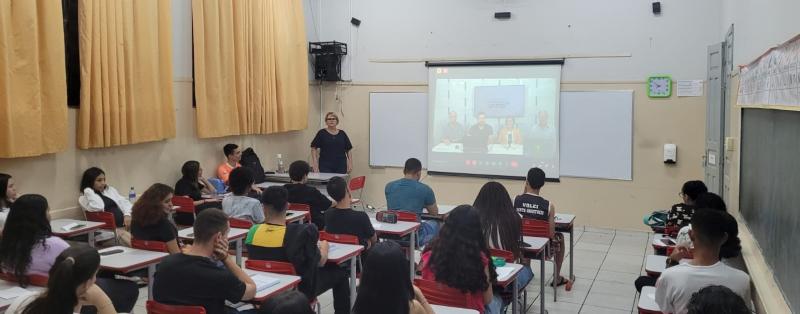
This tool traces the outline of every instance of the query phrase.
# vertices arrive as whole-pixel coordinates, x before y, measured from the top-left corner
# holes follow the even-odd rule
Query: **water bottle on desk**
[[[136,193],[134,187],[131,187],[129,193],[128,197],[130,202],[134,202],[136,198]]]
[[[277,168],[276,173],[284,173],[284,166],[282,158],[282,154],[277,154]]]

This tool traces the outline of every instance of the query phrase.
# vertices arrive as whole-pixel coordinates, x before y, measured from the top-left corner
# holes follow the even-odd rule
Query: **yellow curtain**
[[[81,72],[81,103],[78,124],[77,142],[80,148],[106,147],[161,140],[175,137],[175,120],[172,83],[171,1],[153,0],[79,0],[79,20]]]
[[[65,59],[62,8],[60,0],[0,0],[0,158],[33,156],[57,152],[67,148],[67,105]]]
[[[302,1],[288,0],[246,0],[230,1],[208,0],[193,0],[194,61],[197,128],[198,136],[202,138],[247,134],[266,134],[307,128],[308,106],[308,88],[306,44]]]

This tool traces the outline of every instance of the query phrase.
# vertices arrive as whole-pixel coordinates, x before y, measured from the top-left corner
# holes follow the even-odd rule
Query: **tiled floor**
[[[574,271],[577,278],[571,291],[565,291],[563,286],[558,289],[558,302],[553,302],[552,288],[545,288],[545,305],[549,314],[571,313],[612,314],[637,313],[637,295],[632,282],[643,272],[645,255],[652,254],[652,248],[648,245],[650,238],[648,233],[642,232],[618,231],[610,229],[600,229],[588,227],[575,227],[575,264]],[[529,302],[534,304],[527,313],[539,313],[539,261],[532,261],[532,268],[536,276],[527,289]],[[333,314],[332,297],[330,291],[319,297],[323,314]],[[147,296],[147,289],[143,287],[134,313],[146,313],[144,306]],[[569,256],[572,252],[567,252],[561,275],[567,276],[569,271]],[[552,263],[545,262],[546,274],[552,275]],[[569,235],[565,235],[568,250]],[[548,283],[551,277],[546,277]]]

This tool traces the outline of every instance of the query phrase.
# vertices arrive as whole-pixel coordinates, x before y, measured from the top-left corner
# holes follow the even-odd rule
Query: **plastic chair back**
[[[291,263],[275,261],[256,260],[249,259],[245,261],[245,268],[254,270],[258,271],[275,273],[289,275],[297,275],[293,265]]]
[[[131,239],[131,247],[137,249],[151,251],[168,253],[168,250],[166,242],[134,239]]]
[[[87,221],[106,223],[100,228],[102,229],[116,231],[117,227],[114,215],[110,212],[92,212],[86,211],[85,214]]]
[[[539,220],[535,219],[530,219],[522,218],[522,234],[525,236],[538,237],[547,238],[549,239],[553,237],[553,233],[551,231],[550,225],[548,221]]]
[[[173,196],[172,200],[172,204],[177,207],[176,212],[190,214],[195,215],[195,209],[194,200],[187,196]]]
[[[249,229],[253,226],[252,222],[248,220],[231,217],[229,217],[229,224],[231,228]]]
[[[331,242],[338,243],[347,244],[360,245],[358,236],[343,234],[334,234],[323,231],[319,231],[319,239]]]
[[[146,309],[148,314],[206,314],[206,310],[201,306],[190,306],[168,305],[159,303],[153,300],[148,300],[146,304]]]
[[[428,301],[433,304],[462,308],[467,308],[467,295],[454,288],[447,286],[444,284],[434,281],[417,278],[414,281],[415,286],[418,287]]]
[[[490,254],[492,255],[490,256],[503,258],[507,263],[513,263],[514,261],[514,256],[512,252],[504,250],[498,249],[490,249]]]

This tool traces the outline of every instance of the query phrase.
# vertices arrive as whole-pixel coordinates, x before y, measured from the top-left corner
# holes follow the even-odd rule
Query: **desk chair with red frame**
[[[312,222],[311,217],[311,209],[310,205],[306,204],[298,203],[288,203],[288,210],[302,211],[307,213],[305,215],[305,220],[309,222],[310,223]]]
[[[522,218],[522,232],[523,236],[538,237],[552,239],[554,235],[548,221]],[[553,290],[554,303],[557,299],[557,286],[556,282],[560,273],[560,269],[559,269],[555,259],[555,255],[550,251],[550,243],[545,247],[544,260],[548,260],[553,263]],[[567,282],[567,290],[571,290],[571,283]]]
[[[33,286],[46,287],[48,286],[48,276],[44,275],[36,274],[30,274],[25,276],[24,276],[28,284]],[[0,272],[0,279],[9,282],[18,282],[17,278],[14,274],[5,272]]]
[[[499,249],[490,249],[490,253],[492,257],[499,257],[504,259],[508,263],[512,263],[516,262],[514,258],[513,252]],[[522,305],[523,313],[527,313],[527,292],[526,287],[521,287],[520,291],[523,293],[517,295],[522,297]],[[512,293],[502,292],[501,295],[504,301],[512,300]]]
[[[292,264],[287,262],[274,261],[262,260],[251,260],[249,259],[245,261],[245,268],[258,271],[265,272],[287,275],[292,275],[297,276],[296,270]],[[321,305],[316,298],[310,301],[310,305],[315,309],[315,313],[320,314],[321,312]]]
[[[158,252],[169,253],[166,242],[159,241],[155,241],[143,240],[132,238],[131,241],[131,247],[137,249]]]
[[[146,304],[146,309],[148,314],[206,314],[206,310],[201,306],[190,306],[168,305],[157,302],[153,300],[148,300]]]
[[[416,278],[414,280],[414,284],[423,294],[429,303],[446,306],[469,309],[467,301],[467,294],[463,293],[457,289],[453,288],[441,283],[435,281]]]
[[[363,198],[363,193],[365,189],[365,184],[366,176],[360,176],[353,178],[349,181],[349,185],[348,187],[350,191],[351,195],[353,195],[355,191],[359,191],[359,195],[358,198],[352,198],[352,205],[360,205],[363,211],[367,207]]]
[[[177,207],[175,211],[177,213],[181,213],[188,214],[192,215],[192,222],[196,217],[194,201],[193,199],[187,196],[173,196],[172,200],[172,204]],[[188,225],[183,227],[189,227]]]
[[[84,211],[85,217],[87,221],[98,222],[105,223],[99,229],[110,231],[113,235],[114,240],[115,244],[119,245],[119,240],[118,236],[117,231],[118,226],[116,224],[114,214],[110,212],[98,212]],[[106,239],[96,239],[96,241],[103,241]]]
[[[353,235],[341,234],[335,234],[329,233],[325,231],[319,231],[319,241],[326,241],[336,243],[356,245],[361,245],[358,237]],[[362,270],[361,254],[357,258],[358,269]],[[360,278],[360,272],[357,277]]]

